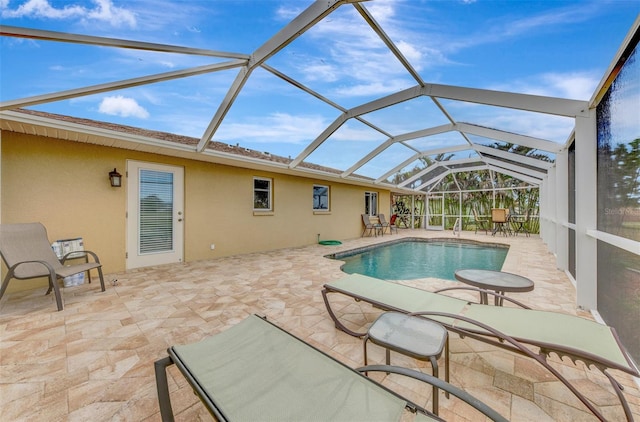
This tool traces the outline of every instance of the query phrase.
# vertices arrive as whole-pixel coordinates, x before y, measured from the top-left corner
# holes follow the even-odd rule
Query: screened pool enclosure
[[[470,220],[473,210],[485,217],[493,207],[504,207],[528,218],[556,258],[557,267],[569,273],[577,289],[577,306],[593,311],[616,329],[636,361],[640,361],[640,229],[640,98],[638,48],[640,18],[636,19],[590,100],[578,100],[429,82],[429,71],[412,63],[412,57],[402,50],[403,42],[385,29],[383,16],[372,13],[376,1],[322,0],[312,3],[252,51],[230,52],[105,37],[70,33],[2,25],[0,36],[40,41],[43,50],[53,44],[70,46],[79,58],[89,49],[137,51],[156,56],[187,56],[194,59],[181,69],[167,71],[159,66],[156,71],[115,81],[97,73],[95,85],[34,94],[30,80],[14,84],[18,98],[2,98],[0,105],[1,129],[9,131],[73,138],[71,132],[89,134],[92,143],[108,145],[100,129],[73,125],[20,111],[24,108],[49,111],[52,104],[108,92],[123,92],[161,82],[168,89],[185,78],[199,78],[205,87],[218,77],[229,83],[219,96],[207,99],[214,105],[205,117],[197,146],[175,144],[159,139],[125,139],[141,150],[173,152],[177,156],[211,162],[234,159],[239,163],[259,164],[272,171],[368,187],[372,194],[381,189],[392,192],[392,204],[368,202],[369,212],[399,213],[407,226],[448,229],[461,217],[464,228],[474,229]],[[345,22],[365,35],[368,45],[375,45],[380,54],[360,58],[362,69],[376,60],[403,73],[391,94],[371,90],[367,95],[332,100],[332,91],[323,92],[316,81],[303,81],[299,73],[281,70],[300,53],[298,42],[320,34],[326,44],[337,51],[350,47],[332,34],[331,22]],[[269,151],[269,143],[263,143],[259,154],[239,156],[213,149],[210,142],[231,132],[240,116],[233,113],[238,103],[269,111],[271,91],[260,98],[261,86],[276,87],[291,98],[292,109],[329,110],[335,117],[326,126],[318,128],[310,139],[290,141],[290,155],[277,156]],[[534,121],[532,125],[556,128],[553,140],[541,137],[531,128],[518,129],[508,121]],[[352,140],[347,135],[356,128],[367,135],[366,140]],[[318,185],[318,201],[322,199],[323,185]],[[258,127],[253,136],[259,138],[264,128]],[[464,114],[462,110],[472,108],[473,114]],[[389,119],[393,111],[402,117]],[[380,75],[379,86],[388,82]],[[493,119],[498,109],[502,119]]]

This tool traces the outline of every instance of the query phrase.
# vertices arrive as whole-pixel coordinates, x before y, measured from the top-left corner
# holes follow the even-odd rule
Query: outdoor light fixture
[[[109,173],[109,177],[111,186],[114,187],[121,187],[122,180],[122,176],[121,174],[117,172],[116,168],[114,168],[114,170]]]

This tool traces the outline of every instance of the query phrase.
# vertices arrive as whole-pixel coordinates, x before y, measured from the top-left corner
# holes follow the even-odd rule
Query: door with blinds
[[[182,167],[169,166],[128,160],[127,165],[127,269],[178,262],[183,261],[184,209],[184,171]]]

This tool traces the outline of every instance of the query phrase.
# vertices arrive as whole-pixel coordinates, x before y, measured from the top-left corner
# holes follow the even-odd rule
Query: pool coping
[[[435,237],[437,238],[407,237],[393,240],[355,248],[343,251],[336,252],[322,256],[325,258],[336,260],[341,258],[358,254],[382,247],[400,243],[412,242],[433,243],[439,242],[456,243],[480,245],[488,247],[503,248],[507,248],[507,256],[511,245],[503,243],[493,242],[485,242],[469,239],[447,238]]]

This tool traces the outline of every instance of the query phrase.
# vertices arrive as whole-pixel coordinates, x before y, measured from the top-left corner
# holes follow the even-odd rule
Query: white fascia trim
[[[137,135],[130,134],[103,128],[99,128],[95,127],[38,116],[5,110],[0,112],[0,118],[19,123],[45,127],[48,129],[60,130],[64,130],[85,135],[109,138],[118,141],[131,142],[129,143],[148,145],[182,151],[195,152],[195,147],[193,146]]]

